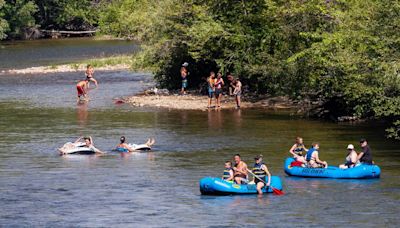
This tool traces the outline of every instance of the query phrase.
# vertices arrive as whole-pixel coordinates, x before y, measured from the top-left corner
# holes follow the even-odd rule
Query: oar
[[[269,186],[273,191],[274,194],[279,195],[284,195],[284,192],[271,186]],[[259,177],[249,170],[246,170],[256,178],[262,182],[267,186],[267,183]]]

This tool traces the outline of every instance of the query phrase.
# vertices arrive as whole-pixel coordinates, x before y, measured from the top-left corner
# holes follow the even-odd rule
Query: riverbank
[[[153,92],[144,91],[143,93],[123,99],[124,102],[136,107],[147,107],[180,110],[207,110],[208,101],[208,97],[204,95],[192,94],[188,95],[168,94],[157,94]],[[299,110],[299,104],[286,97],[280,96],[282,97],[264,97],[256,100],[253,98],[243,96],[240,108],[242,109],[253,108],[276,109],[295,109]],[[236,107],[235,97],[226,95],[223,96],[220,109],[235,109]],[[215,109],[214,98],[213,100],[211,109]]]
[[[121,56],[115,56],[103,58],[91,59],[86,60],[74,63],[64,64],[45,66],[31,67],[19,69],[9,69],[0,71],[0,74],[41,74],[54,73],[73,72],[82,71],[86,70],[86,66],[89,64],[93,66],[95,70],[104,71],[126,70],[130,69],[133,60],[131,59],[134,57],[127,55],[123,55]]]

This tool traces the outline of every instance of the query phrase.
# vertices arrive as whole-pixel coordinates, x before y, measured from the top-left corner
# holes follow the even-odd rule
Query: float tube
[[[70,154],[83,154],[81,155],[95,154],[95,152],[89,148],[85,147],[85,143],[83,142],[71,143],[73,142],[67,142],[62,147],[58,149],[61,155]]]
[[[128,144],[128,146],[137,151],[147,151],[151,150],[151,147],[147,146],[149,145],[143,144]],[[118,146],[115,150],[115,151],[120,152],[129,152],[128,149],[119,147]]]
[[[379,166],[373,165],[361,164],[353,168],[343,169],[338,168],[340,167],[334,166],[328,166],[328,168],[309,168],[298,166],[292,166],[292,162],[296,161],[292,158],[286,158],[284,165],[284,172],[290,176],[306,177],[319,178],[327,178],[350,179],[360,179],[379,178],[381,171]]]
[[[255,184],[238,184],[223,180],[224,179],[213,177],[205,177],[200,180],[200,190],[201,194],[206,195],[220,195],[243,194],[257,194],[257,192]],[[271,186],[279,190],[282,190],[282,184],[280,178],[277,176],[271,176]],[[272,187],[264,188],[263,189],[263,193],[273,193]]]

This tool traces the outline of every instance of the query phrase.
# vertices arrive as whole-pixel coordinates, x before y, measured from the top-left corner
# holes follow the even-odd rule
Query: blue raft
[[[226,181],[220,178],[212,177],[205,177],[200,180],[200,192],[204,195],[220,195],[243,194],[257,194],[257,192],[255,184],[241,184],[241,185]],[[277,176],[271,176],[271,186],[279,190],[282,190],[282,184],[280,178]],[[271,193],[273,192],[272,188],[268,187],[269,188],[263,188],[263,193]]]
[[[376,165],[372,165],[362,164],[357,166],[353,168],[343,169],[338,168],[340,167],[332,166],[328,166],[328,168],[308,168],[296,166],[291,167],[291,163],[295,161],[293,158],[287,158],[284,165],[284,169],[285,173],[291,176],[307,177],[320,178],[327,178],[350,179],[362,179],[375,178],[379,178],[381,172],[380,167]]]

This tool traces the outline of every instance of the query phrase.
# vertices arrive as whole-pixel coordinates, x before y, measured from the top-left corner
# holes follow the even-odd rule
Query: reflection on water
[[[400,184],[398,180],[400,169],[399,143],[385,139],[383,127],[366,124],[356,125],[338,125],[334,123],[306,120],[284,113],[268,112],[261,110],[181,111],[137,109],[126,105],[114,106],[112,98],[134,93],[143,87],[149,76],[124,72],[101,72],[97,76],[101,84],[89,104],[77,105],[75,101],[74,84],[70,81],[83,76],[75,73],[37,76],[0,77],[0,224],[4,226],[46,226],[50,227],[69,226],[95,227],[102,226],[154,227],[165,226],[199,227],[222,226],[230,227],[245,226],[261,227],[268,226],[353,226],[357,227],[372,226],[395,227],[399,222]],[[346,180],[308,179],[288,177],[283,173],[283,163],[294,140],[297,135],[304,137],[306,145],[317,139],[322,145],[321,156],[333,165],[342,163],[345,156],[343,150],[349,142],[355,144],[360,137],[367,137],[372,148],[375,162],[381,166],[383,176],[377,180]],[[254,155],[263,154],[272,174],[281,176],[286,195],[279,197],[273,195],[209,196],[200,195],[198,181],[205,176],[221,176],[226,162],[234,153],[239,153],[251,167]],[[92,135],[97,148],[108,152],[103,156],[58,155],[56,149],[80,135]],[[130,143],[141,143],[154,136],[157,140],[153,152],[139,153],[117,153],[113,151],[121,135],[125,135]],[[19,87],[12,87],[18,81]],[[14,100],[24,100],[23,104]]]
[[[88,110],[88,102],[77,103],[77,119],[80,127],[85,127],[85,126],[87,122],[89,113]]]

